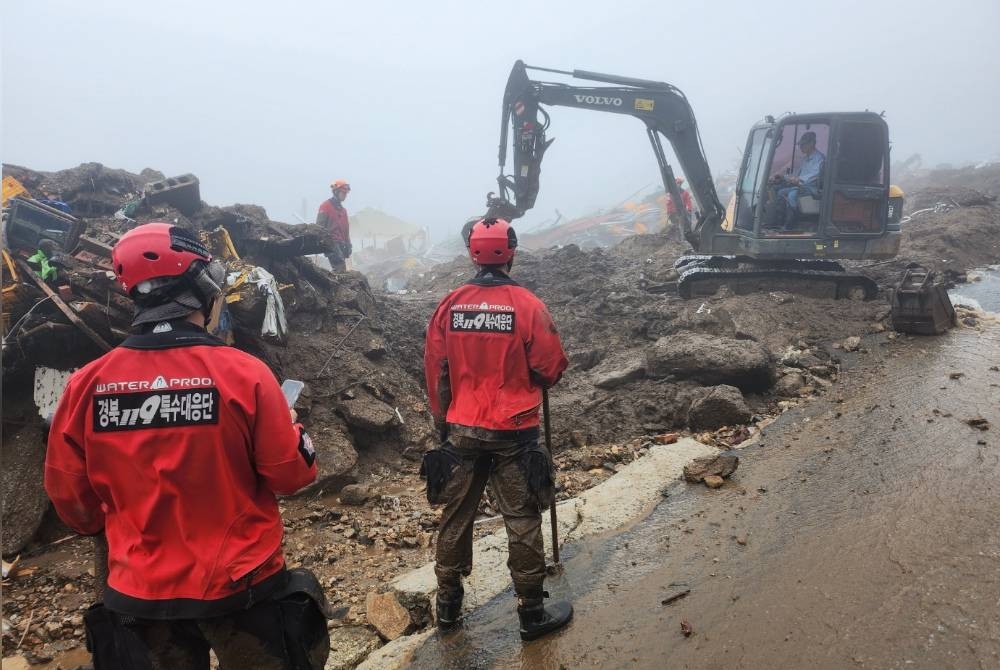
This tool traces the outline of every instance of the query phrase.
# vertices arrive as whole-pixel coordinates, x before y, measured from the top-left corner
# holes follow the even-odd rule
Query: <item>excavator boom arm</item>
[[[694,114],[686,98],[680,90],[667,83],[575,70],[571,72],[533,68],[518,60],[512,69],[504,95],[499,153],[501,197],[490,196],[490,215],[517,218],[534,206],[538,191],[541,159],[552,140],[545,138],[549,116],[541,105],[553,105],[633,116],[644,123],[659,166],[665,189],[677,204],[682,202],[680,191],[662,147],[660,136],[667,137],[699,207],[700,217],[693,230],[684,207],[677,207],[686,239],[697,249],[700,228],[709,223],[720,223],[724,215],[702,147]],[[528,68],[570,75],[576,78],[615,84],[609,87],[577,86],[532,80],[527,75]],[[512,137],[514,175],[504,175],[509,131]]]

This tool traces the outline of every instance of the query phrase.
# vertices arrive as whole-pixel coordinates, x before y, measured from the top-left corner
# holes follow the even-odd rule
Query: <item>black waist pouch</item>
[[[330,650],[329,635],[326,622],[334,614],[315,575],[305,568],[295,568],[288,571],[289,579],[285,586],[273,595],[272,599],[278,603],[281,611],[287,655],[293,670],[323,670]]]
[[[425,452],[420,469],[420,476],[425,478],[427,482],[427,499],[430,504],[440,504],[448,502],[444,494],[455,468],[461,464],[461,459],[447,441],[442,447]]]
[[[520,465],[526,481],[529,492],[535,498],[540,511],[547,509],[551,506],[554,500],[555,489],[554,480],[555,475],[554,466],[548,451],[536,444],[523,452],[520,459]]]

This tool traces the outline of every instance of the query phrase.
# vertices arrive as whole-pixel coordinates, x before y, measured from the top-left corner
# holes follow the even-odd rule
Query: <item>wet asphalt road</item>
[[[677,482],[654,512],[625,531],[564,548],[564,575],[547,583],[554,596],[572,597],[577,618],[565,631],[526,645],[517,637],[513,595],[509,591],[470,615],[463,630],[442,638],[436,635],[412,657],[413,668],[807,668],[811,670],[850,668],[1000,668],[1000,370],[1000,325],[982,332],[966,328],[941,337],[911,339],[891,347],[869,342],[870,354],[823,398],[786,413],[765,430],[760,444],[744,449],[739,472],[718,492]],[[984,417],[993,428],[982,432],[964,421]],[[665,606],[662,601],[689,588],[691,594]],[[688,638],[681,634],[681,622],[688,621],[695,632]]]

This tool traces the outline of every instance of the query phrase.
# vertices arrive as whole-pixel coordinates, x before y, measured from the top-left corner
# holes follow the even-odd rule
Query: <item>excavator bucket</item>
[[[945,286],[935,281],[935,274],[922,268],[906,269],[904,276],[893,292],[891,304],[891,319],[894,330],[911,334],[934,335],[941,334],[956,324],[956,315]]]

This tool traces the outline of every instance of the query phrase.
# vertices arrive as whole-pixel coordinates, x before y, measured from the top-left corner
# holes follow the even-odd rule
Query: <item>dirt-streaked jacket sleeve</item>
[[[72,377],[65,390],[54,415],[49,433],[45,465],[44,486],[60,518],[73,530],[84,535],[93,535],[102,531],[105,523],[105,515],[101,501],[94,490],[88,476],[84,440],[85,423],[87,416],[87,407],[83,407]]]
[[[425,376],[429,401],[432,415],[436,420],[441,421],[445,420],[450,402],[450,385],[446,343],[446,336],[448,321],[450,314],[449,305],[447,299],[440,303],[427,327],[424,356]]]

